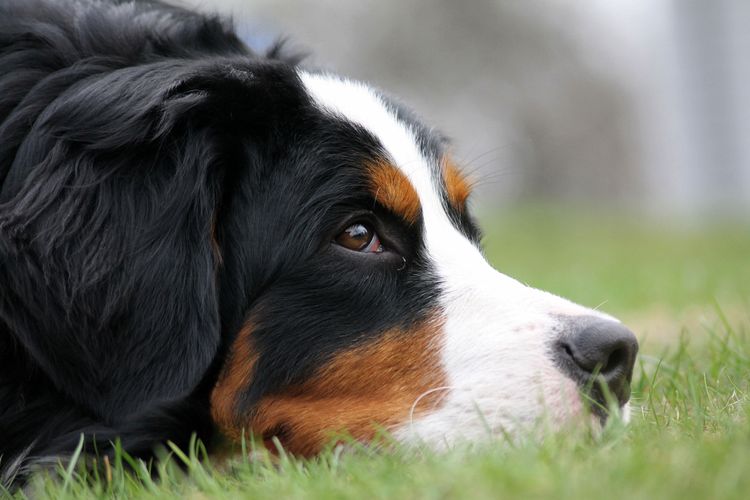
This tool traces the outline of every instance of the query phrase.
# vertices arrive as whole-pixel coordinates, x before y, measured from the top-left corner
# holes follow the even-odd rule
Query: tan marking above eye
[[[418,194],[406,176],[395,166],[384,160],[379,160],[368,165],[369,183],[369,188],[375,200],[389,210],[398,215],[411,225],[417,221],[421,210],[421,205]]]
[[[471,193],[471,184],[467,178],[452,159],[446,155],[442,162],[442,168],[445,185],[449,203],[455,208],[462,212],[465,209],[466,203]]]
[[[243,433],[268,439],[276,434],[287,451],[302,456],[309,456],[320,452],[334,432],[345,432],[359,440],[366,441],[374,438],[379,428],[394,429],[407,423],[410,417],[416,417],[438,405],[444,395],[440,391],[428,392],[446,384],[446,376],[440,362],[440,333],[442,329],[442,316],[436,316],[405,330],[397,329],[384,332],[371,342],[337,354],[307,381],[274,394],[263,397],[250,416],[234,415],[230,418],[213,408],[236,407],[222,403],[224,397],[239,389],[230,376],[218,384],[212,396],[212,415],[225,436],[237,441]],[[233,354],[230,358],[230,364],[237,359]],[[411,410],[417,400],[413,416]]]

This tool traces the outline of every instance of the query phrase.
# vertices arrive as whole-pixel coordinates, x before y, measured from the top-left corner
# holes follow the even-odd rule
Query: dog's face
[[[211,395],[211,415],[222,432],[234,440],[251,433],[266,439],[275,437],[292,453],[307,455],[320,451],[334,432],[345,432],[365,441],[384,428],[403,442],[424,442],[439,447],[465,439],[477,440],[527,429],[546,418],[556,426],[585,416],[579,390],[597,372],[626,412],[637,342],[631,333],[610,317],[529,287],[491,268],[480,250],[478,231],[467,206],[470,184],[450,158],[440,138],[386,98],[366,86],[327,75],[297,71],[297,93],[290,118],[280,119],[262,154],[249,146],[243,157],[248,163],[236,180],[231,203],[221,211],[215,237],[221,264],[220,278],[225,311],[242,305],[242,315],[229,322],[234,335],[224,355],[224,366]],[[594,388],[593,397],[603,402],[602,392]]]

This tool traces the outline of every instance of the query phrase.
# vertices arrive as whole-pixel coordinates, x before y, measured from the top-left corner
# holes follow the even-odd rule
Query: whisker
[[[440,386],[428,390],[419,395],[415,400],[412,405],[410,409],[409,416],[409,425],[412,426],[413,424],[413,418],[415,410],[419,402],[425,397],[433,393],[440,391],[445,391],[456,388],[455,386]]]
[[[608,299],[605,299],[605,300],[595,307],[592,309],[596,311],[597,310],[608,302]]]

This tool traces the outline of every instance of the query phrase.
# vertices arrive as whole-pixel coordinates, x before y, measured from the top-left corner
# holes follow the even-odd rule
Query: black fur
[[[226,146],[221,134],[231,123],[213,115],[231,103],[221,102],[224,95],[256,92],[249,72],[290,74],[282,63],[260,63],[220,21],[151,3],[98,5],[94,2],[42,2],[22,0],[0,6],[0,145],[0,423],[0,467],[13,462],[21,452],[31,458],[68,453],[83,431],[105,443],[118,436],[136,453],[152,448],[155,439],[174,439],[181,444],[191,432],[208,428],[201,406],[188,403],[216,358],[221,339],[213,256],[209,235],[223,174],[218,164]],[[223,127],[210,127],[218,119]]]
[[[19,479],[36,460],[71,453],[84,433],[88,449],[106,453],[110,442],[119,438],[130,454],[148,455],[156,443],[171,440],[183,446],[193,432],[211,442],[208,395],[235,334],[250,314],[259,319],[252,346],[261,353],[253,383],[238,402],[240,411],[250,411],[259,397],[300,381],[332,354],[393,326],[417,321],[434,304],[437,287],[420,252],[421,221],[411,227],[372,201],[362,166],[371,158],[384,155],[377,141],[362,129],[319,112],[306,95],[294,67],[298,61],[274,47],[270,56],[259,56],[246,47],[223,21],[150,1],[44,0],[3,0],[0,9],[0,478]],[[377,256],[357,255],[329,243],[347,224],[363,218],[370,219],[393,250]],[[440,156],[443,141],[422,129],[422,147]],[[462,230],[474,234],[469,219]],[[402,271],[402,256],[410,265]]]

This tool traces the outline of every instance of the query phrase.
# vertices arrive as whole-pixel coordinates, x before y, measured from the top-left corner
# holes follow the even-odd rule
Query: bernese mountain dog
[[[366,84],[305,67],[278,47],[259,55],[239,40],[229,22],[152,0],[3,0],[0,4],[0,475],[5,483],[16,482],[39,465],[71,454],[83,439],[85,451],[109,454],[115,441],[134,456],[145,456],[167,439],[183,447],[194,434],[207,443],[255,438],[277,442],[295,456],[311,456],[325,447],[332,433],[343,432],[364,443],[384,429],[397,441],[442,448],[458,442],[484,440],[493,433],[516,434],[543,418],[557,426],[576,420],[605,419],[606,411],[587,412],[579,390],[595,375],[605,383],[593,385],[590,397],[603,404],[610,394],[626,415],[637,342],[632,332],[611,317],[525,285],[492,269],[480,250],[480,234],[467,206],[471,184],[451,157],[444,138],[392,98]]]

